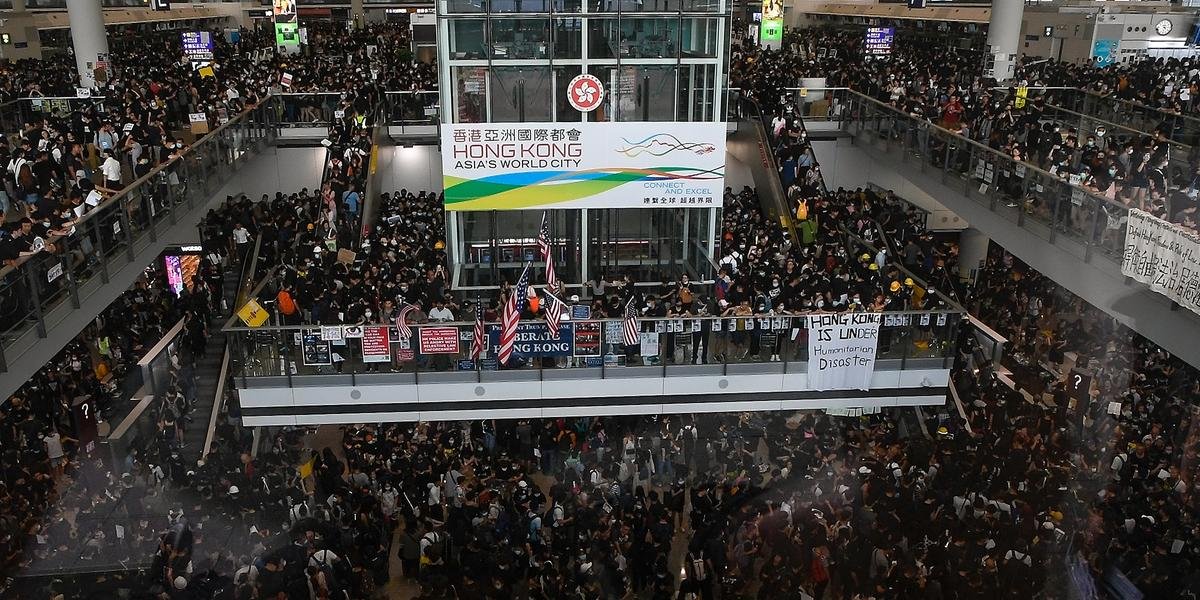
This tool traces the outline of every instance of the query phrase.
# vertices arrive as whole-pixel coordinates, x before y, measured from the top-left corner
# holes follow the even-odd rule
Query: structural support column
[[[990,239],[986,234],[971,226],[960,233],[959,248],[959,277],[974,281],[973,271],[981,267],[987,257]]]
[[[95,87],[95,70],[98,62],[108,63],[109,52],[101,3],[96,0],[67,0],[67,6],[74,53],[81,87]]]
[[[350,0],[350,18],[355,28],[361,28],[365,27],[365,12],[363,0]]]
[[[1014,75],[1016,59],[1019,55],[1022,41],[1022,24],[1024,9],[1024,0],[993,0],[987,38],[989,55],[984,59],[989,62],[985,67],[985,74],[994,78],[998,81],[1010,80]]]

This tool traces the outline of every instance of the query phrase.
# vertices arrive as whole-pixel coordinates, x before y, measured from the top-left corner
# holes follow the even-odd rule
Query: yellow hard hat
[[[445,247],[445,243],[440,240],[435,243],[434,248],[436,250],[443,250]]]
[[[865,261],[870,259],[870,255],[868,253],[864,253],[860,256],[860,260],[861,260]]]
[[[912,287],[914,285],[914,281],[910,278],[905,278],[904,283],[904,285],[908,287]]]
[[[892,281],[890,285],[890,291],[895,292],[899,291],[899,290],[901,286],[900,282],[896,281]]]
[[[877,271],[879,267],[876,263],[871,263],[868,268],[869,270],[873,271]]]

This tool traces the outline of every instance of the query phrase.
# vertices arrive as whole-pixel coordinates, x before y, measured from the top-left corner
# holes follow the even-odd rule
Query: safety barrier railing
[[[519,327],[514,360],[502,370],[588,369],[596,379],[611,375],[605,370],[629,367],[662,367],[690,364],[719,364],[727,368],[750,364],[773,365],[772,369],[793,372],[806,368],[808,353],[806,317],[798,314],[765,314],[744,316],[643,318],[638,321],[639,341],[634,352],[626,351],[623,319],[578,319],[561,324],[557,340],[548,337],[545,321],[525,319]],[[368,377],[387,373],[411,375],[419,383],[421,373],[459,371],[480,373],[500,369],[496,359],[500,323],[485,323],[485,352],[478,361],[471,358],[475,324],[471,322],[409,324],[411,338],[402,338],[395,324],[226,328],[233,348],[233,375],[239,387],[253,386],[255,377],[285,377],[292,386],[299,377],[336,374]],[[876,368],[947,368],[953,358],[958,322],[965,316],[961,310],[878,312],[881,321],[877,351],[877,364]]]
[[[47,314],[66,301],[76,310],[109,279],[110,273],[134,261],[137,253],[178,222],[179,215],[204,202],[260,147],[275,137],[276,123],[270,106],[264,103],[244,111],[155,169],[119,190],[105,193],[94,207],[64,228],[32,243],[37,251],[10,262],[0,270],[0,370],[7,368],[3,355],[26,350],[47,334]]]
[[[842,121],[842,128],[855,136],[856,142],[868,144],[897,157],[903,164],[912,164],[924,172],[940,172],[942,182],[962,190],[963,196],[981,204],[1050,243],[1071,240],[1075,244],[1058,244],[1087,262],[1097,255],[1119,261],[1130,207],[1122,201],[1108,198],[1082,186],[1077,175],[1052,173],[1034,165],[1019,161],[1000,151],[974,141],[923,119],[917,119],[891,106],[846,89],[847,115]]]
[[[440,95],[437,90],[416,90],[414,91],[390,91],[385,93],[386,122],[388,126],[399,129],[393,133],[403,136],[416,135],[436,135],[439,122]]]
[[[343,95],[338,92],[285,92],[272,94],[271,98],[276,117],[282,127],[327,127],[332,124],[336,117],[337,106]]]
[[[1122,124],[1144,132],[1152,132],[1161,126],[1170,132],[1170,140],[1194,146],[1200,145],[1200,118],[1188,114],[1195,106],[1185,106],[1183,112],[1175,112],[1132,100],[1109,95],[1104,95],[1088,90],[1066,87],[1027,87],[1030,96],[1041,92],[1047,98],[1047,102],[1079,113]]]

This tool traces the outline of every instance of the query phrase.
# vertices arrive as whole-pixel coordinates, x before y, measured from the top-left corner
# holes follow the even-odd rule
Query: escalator
[[[184,429],[182,453],[186,464],[191,465],[201,458],[209,417],[212,412],[221,377],[222,368],[227,348],[225,336],[221,326],[241,305],[248,282],[253,282],[256,269],[260,268],[259,254],[262,238],[260,233],[250,254],[245,258],[239,268],[228,268],[223,274],[222,305],[229,307],[229,311],[218,311],[214,313],[214,321],[209,323],[207,341],[204,356],[195,358],[195,405],[189,416],[191,420]]]
[[[743,163],[749,170],[763,213],[786,230],[793,240],[797,239],[791,209],[781,182],[779,169],[773,151],[769,125],[757,102],[751,98],[743,96],[734,97],[731,92],[730,102],[737,104],[737,130],[728,137],[727,150],[733,159]]]

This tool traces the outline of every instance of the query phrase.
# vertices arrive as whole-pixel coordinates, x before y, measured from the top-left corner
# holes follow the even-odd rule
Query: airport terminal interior
[[[1178,0],[0,0],[0,600],[1198,600],[1200,591],[1200,1]]]

